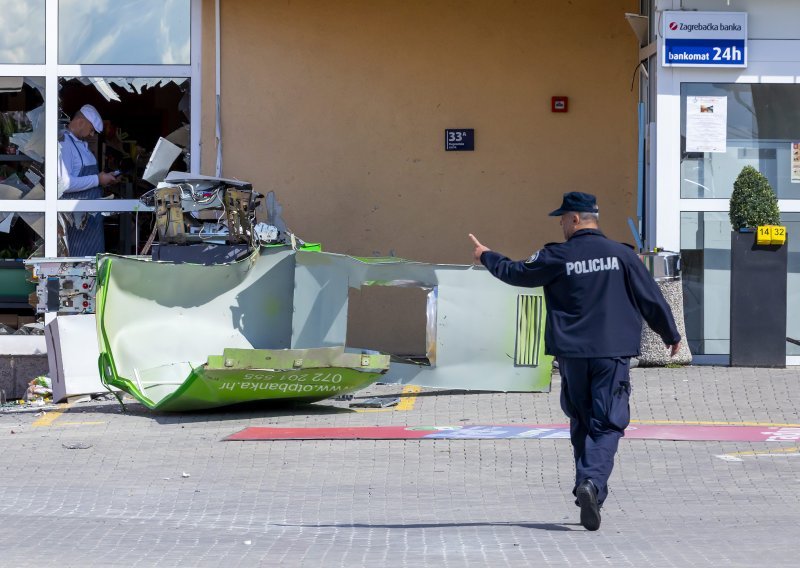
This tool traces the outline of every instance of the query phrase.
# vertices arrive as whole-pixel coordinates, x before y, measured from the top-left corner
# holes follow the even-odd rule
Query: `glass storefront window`
[[[59,64],[75,64],[186,65],[190,64],[190,0],[116,0],[112,2],[88,2],[84,0],[59,0]]]
[[[99,172],[119,172],[118,182],[107,186],[101,192],[103,196],[113,195],[123,199],[136,199],[154,186],[141,178],[149,158],[160,137],[165,138],[183,150],[173,165],[174,170],[189,171],[189,161],[191,79],[185,78],[150,77],[146,78],[83,77],[61,77],[59,81],[59,98],[60,114],[65,118],[61,127],[75,130],[79,136],[87,133],[71,126],[71,121],[84,104],[91,104],[98,111],[103,123],[103,132],[86,135],[82,141],[60,135],[60,144],[77,143],[68,148],[73,159],[69,165],[63,159],[59,161],[59,198],[64,199],[98,199],[92,192],[87,193],[85,184],[80,179],[72,187],[71,176],[78,176],[81,164],[96,162]],[[76,147],[85,143],[89,156]],[[80,155],[84,156],[84,162],[75,159]]]
[[[788,251],[787,312],[787,336],[800,341],[800,213],[783,213],[780,221],[787,227],[788,239]],[[800,346],[787,342],[787,355],[794,356],[800,356]]]
[[[70,149],[60,154],[58,177],[59,198],[66,200],[95,200],[112,196],[117,199],[136,200],[155,186],[143,177],[149,159],[160,138],[164,138],[181,150],[170,169],[188,172],[190,160],[191,79],[187,78],[153,77],[124,78],[116,77],[60,77],[59,82],[59,108],[64,120],[62,127],[71,129],[78,138],[61,135],[60,144]],[[101,247],[106,253],[135,254],[141,250],[152,230],[151,216],[137,213],[115,213],[93,214],[64,212],[59,217],[65,238],[59,243],[60,253],[81,256],[93,247]],[[102,133],[87,132],[85,121],[71,122],[84,104],[91,104],[98,112],[103,124]],[[90,173],[79,174],[85,165],[96,163],[98,172],[119,172],[116,181],[102,188],[86,185],[86,178],[97,181]]]
[[[44,214],[31,212],[14,212],[2,211],[0,215],[0,309],[3,315],[3,320],[0,324],[0,335],[11,334],[28,334],[22,328],[24,323],[33,323],[35,319],[32,307],[29,303],[29,295],[35,291],[35,285],[28,281],[28,275],[23,260],[33,257],[42,257],[44,252]],[[19,321],[16,316],[22,316]]]
[[[681,198],[730,198],[736,178],[744,166],[753,166],[768,178],[779,199],[800,199],[800,178],[792,175],[793,164],[796,172],[800,167],[792,158],[792,144],[800,142],[800,84],[742,84],[682,83],[681,88]],[[726,148],[724,152],[687,152],[687,104],[695,97],[725,97],[727,109]],[[690,128],[690,137],[699,131]]]
[[[42,256],[44,239],[44,215],[40,213],[22,212],[0,212],[0,260],[24,259],[33,256]]]
[[[149,212],[82,212],[78,213],[59,213],[59,228],[58,256],[87,256],[86,251],[101,243],[104,252],[127,255],[139,254],[145,246],[154,227],[154,216]]]
[[[0,77],[0,84],[5,86],[0,92],[0,200],[40,200],[44,198],[45,126],[45,81],[43,77]]]
[[[684,299],[684,312],[687,340],[692,353],[699,355],[726,355],[730,353],[730,302],[731,226],[727,212],[681,212],[681,256]],[[787,310],[787,336],[800,340],[800,213],[782,213],[780,222],[788,228],[788,287]],[[800,347],[787,342],[787,355],[800,355]]]
[[[693,354],[702,355],[728,354],[730,350],[730,268],[731,226],[727,212],[681,212],[681,263],[684,298],[684,314],[688,344]]]
[[[0,64],[45,64],[45,0],[0,0],[0,45]]]

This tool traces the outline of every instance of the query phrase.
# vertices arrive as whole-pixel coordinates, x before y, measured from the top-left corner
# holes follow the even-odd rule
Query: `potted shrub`
[[[751,166],[745,166],[736,179],[730,202],[729,214],[732,227],[731,242],[731,267],[730,350],[732,366],[768,367],[786,367],[787,274],[788,245],[756,245],[756,228],[765,225],[780,225],[780,214],[777,198],[766,177]]]
[[[777,197],[770,185],[767,178],[752,166],[745,166],[736,179],[730,202],[729,216],[733,230],[738,231],[744,229],[753,231],[756,227],[764,225],[778,225],[780,221],[780,214]]]

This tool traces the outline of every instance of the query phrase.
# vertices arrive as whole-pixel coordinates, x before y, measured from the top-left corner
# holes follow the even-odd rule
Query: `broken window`
[[[190,119],[190,80],[186,78],[139,78],[80,77],[60,79],[59,101],[65,128],[83,104],[91,104],[97,109],[103,121],[104,131],[86,141],[97,162],[98,170],[102,172],[119,172],[119,182],[106,187],[95,197],[84,197],[83,192],[73,193],[61,177],[59,181],[60,199],[72,199],[83,202],[75,205],[78,211],[71,213],[62,210],[59,221],[66,237],[59,244],[59,254],[75,250],[75,242],[86,234],[75,231],[94,230],[101,239],[97,226],[101,226],[105,252],[114,252],[120,254],[137,254],[143,250],[153,228],[153,215],[146,211],[126,212],[107,212],[113,208],[103,206],[98,199],[136,200],[154,188],[153,184],[142,178],[148,161],[160,138],[165,138],[179,150],[171,169],[179,171],[189,171]],[[71,247],[69,242],[71,234],[74,242]]]
[[[59,238],[57,250],[57,257],[86,256],[76,251],[76,241],[83,236],[75,231],[84,231],[93,224],[102,227],[102,235],[104,252],[127,255],[145,254],[146,245],[154,227],[154,217],[151,212],[87,211],[79,211],[72,213],[60,213],[58,222],[59,232]]]
[[[44,111],[44,77],[0,77],[0,200],[34,199],[39,200],[44,199],[45,120]]]
[[[2,211],[0,215],[0,335],[12,335],[28,334],[30,329],[25,326],[35,321],[35,311],[29,303],[30,297],[35,291],[35,285],[29,282],[27,272],[22,259],[43,256],[44,242],[44,213]]]

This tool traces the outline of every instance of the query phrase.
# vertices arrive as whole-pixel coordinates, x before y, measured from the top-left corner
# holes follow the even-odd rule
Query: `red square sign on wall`
[[[551,100],[551,108],[552,112],[568,112],[568,97],[564,96],[553,96]]]

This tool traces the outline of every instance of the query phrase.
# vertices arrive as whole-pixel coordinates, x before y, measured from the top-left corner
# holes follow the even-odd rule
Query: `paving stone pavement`
[[[557,374],[550,394],[439,392],[429,389],[402,397],[412,409],[354,413],[345,401],[327,401],[303,407],[273,406],[178,415],[155,414],[132,402],[124,414],[115,401],[74,404],[64,412],[0,414],[0,567],[248,566],[479,566],[766,567],[797,566],[796,544],[800,539],[800,449],[797,442],[751,443],[623,440],[599,532],[583,531],[571,494],[573,470],[569,440],[443,440],[222,442],[222,438],[250,425],[320,426],[563,423],[558,403],[559,381]],[[677,369],[634,369],[632,415],[635,421],[799,424],[800,369],[776,370],[688,367]],[[376,385],[356,398],[400,394],[398,385]]]

